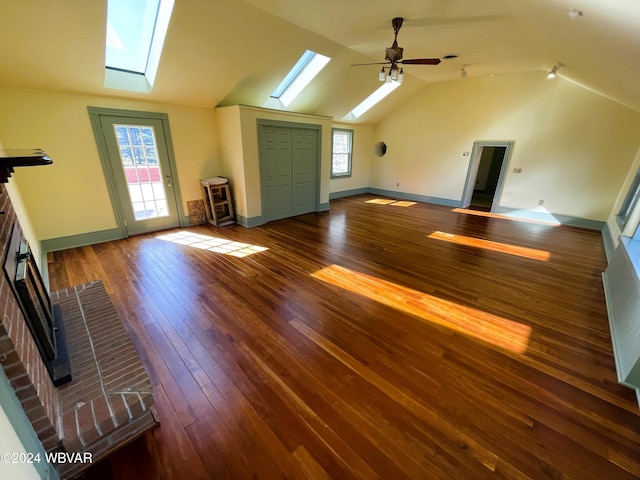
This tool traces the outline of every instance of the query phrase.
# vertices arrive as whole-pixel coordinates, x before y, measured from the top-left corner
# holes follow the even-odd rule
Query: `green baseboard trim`
[[[553,216],[560,221],[563,225],[567,225],[579,227],[593,230],[602,231],[602,230],[606,224],[606,222],[587,219],[582,218],[563,215],[557,214]]]
[[[113,229],[91,232],[68,236],[42,240],[40,244],[41,251],[45,253],[61,250],[89,245],[120,239],[125,237],[120,229],[116,228]],[[179,217],[179,223],[180,227],[187,227],[191,226],[189,215],[184,215]]]
[[[244,217],[240,215],[236,215],[236,223],[248,228],[263,225],[265,224],[264,220],[262,216],[250,217],[251,218]],[[328,203],[321,203],[316,211],[318,212],[329,211],[331,205],[327,202]]]
[[[240,215],[236,215],[236,222],[241,225],[248,228],[252,227],[257,226],[263,225],[264,223],[262,216],[250,217],[251,218],[244,217]]]
[[[329,194],[329,200],[362,194],[369,193],[370,190],[367,186],[362,188],[354,189],[335,192]]]
[[[462,203],[458,200],[455,200],[443,198],[420,195],[395,191],[373,188],[368,188],[368,193],[399,199],[440,205],[454,207],[460,207]]]
[[[610,229],[607,223],[603,226],[602,231],[603,242],[605,253],[608,263],[609,262],[613,254],[615,247],[611,233]]]
[[[95,244],[124,238],[120,229],[114,227],[114,229],[85,233],[63,237],[42,240],[40,243],[40,249],[45,254],[49,252]]]
[[[498,207],[493,211],[496,213],[523,218],[544,221],[559,224],[579,227],[594,230],[602,231],[606,224],[606,222],[587,219],[565,215],[525,209],[520,209],[504,207]]]

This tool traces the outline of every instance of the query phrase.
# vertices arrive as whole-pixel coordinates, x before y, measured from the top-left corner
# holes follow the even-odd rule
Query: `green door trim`
[[[263,208],[266,204],[265,200],[266,184],[266,179],[264,173],[265,166],[264,163],[265,153],[262,148],[263,130],[266,127],[281,127],[295,129],[314,130],[317,134],[316,171],[316,187],[315,212],[320,211],[321,172],[321,167],[322,129],[322,125],[318,124],[312,124],[265,119],[257,119],[259,159],[260,180],[261,190],[261,224],[265,224],[265,213]]]
[[[115,109],[89,106],[88,111],[102,167],[118,229],[120,233],[120,238],[126,238],[128,234],[124,215],[118,195],[118,191],[112,173],[106,144],[102,129],[100,116],[116,116],[126,118],[148,119],[161,120],[167,149],[170,174],[172,179],[178,217],[181,226],[188,226],[184,212],[183,204],[179,185],[175,161],[175,157],[169,125],[168,115],[165,113]]]

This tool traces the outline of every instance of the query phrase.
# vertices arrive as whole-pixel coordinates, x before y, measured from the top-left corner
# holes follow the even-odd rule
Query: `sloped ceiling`
[[[372,124],[433,82],[462,81],[459,70],[464,64],[470,78],[550,69],[556,62],[566,63],[559,75],[640,112],[640,2],[636,0],[347,0],[177,0],[153,92],[145,95],[104,88],[104,47],[107,1],[65,0],[0,0],[0,84],[16,85],[206,107],[234,104],[263,105],[274,88],[307,48],[333,58],[329,64],[291,106],[294,111],[331,116],[338,120],[379,86],[377,66],[351,67],[353,63],[377,62],[384,60],[384,49],[393,43],[392,17],[400,16],[406,18],[397,40],[407,58],[440,57],[451,52],[460,56],[435,66],[406,66],[406,83],[359,121]],[[567,13],[575,7],[584,13],[573,21]]]

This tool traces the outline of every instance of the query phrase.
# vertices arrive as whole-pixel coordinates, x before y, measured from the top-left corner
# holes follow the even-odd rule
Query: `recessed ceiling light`
[[[442,59],[444,60],[448,60],[455,59],[459,57],[459,54],[454,53],[451,53],[443,55]]]

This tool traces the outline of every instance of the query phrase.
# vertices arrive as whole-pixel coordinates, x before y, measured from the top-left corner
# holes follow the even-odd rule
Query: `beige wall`
[[[38,241],[115,228],[116,223],[87,110],[89,106],[159,112],[168,114],[184,211],[187,201],[201,198],[199,179],[218,174],[218,156],[214,109],[187,107],[79,94],[53,92],[42,90],[0,86],[0,135],[6,148],[44,148],[54,161],[54,165],[16,169],[11,181],[19,191],[33,226],[34,244]]]
[[[353,129],[352,161],[352,174],[350,177],[330,179],[330,193],[335,193],[369,187],[369,173],[371,160],[374,155],[374,145],[377,141],[373,138],[373,127],[366,125],[358,125],[338,123],[331,125],[335,128]]]
[[[218,175],[229,176],[236,191],[236,210],[247,219],[261,215],[257,131],[257,118],[322,124],[321,203],[328,202],[329,193],[370,187],[460,201],[470,159],[461,155],[471,150],[474,141],[503,140],[516,141],[499,205],[508,208],[534,208],[541,198],[549,212],[602,221],[611,220],[612,209],[640,146],[640,114],[559,78],[549,82],[540,71],[527,74],[464,80],[429,86],[412,101],[399,106],[393,114],[375,127],[335,123],[328,117],[318,117],[242,106],[208,109],[14,87],[0,86],[0,137],[7,148],[42,147],[53,157],[55,165],[17,169],[8,185],[35,249],[39,241],[116,228],[116,224],[86,107],[91,106],[161,112],[169,116],[183,202],[202,198],[198,179]],[[354,128],[353,177],[330,181],[331,126]],[[385,140],[389,151],[382,159],[372,155],[374,143]],[[512,174],[514,166],[522,169],[522,174]]]
[[[606,221],[640,144],[640,114],[563,79],[547,80],[543,71],[521,74],[455,81],[430,86],[408,103],[400,106],[374,129],[374,139],[386,141],[389,151],[384,158],[372,158],[370,180],[372,187],[457,201],[461,200],[470,158],[461,156],[463,152],[470,152],[474,141],[515,141],[499,206],[521,209],[535,208],[542,199],[548,212],[601,221]],[[514,167],[523,169],[521,174],[513,174]]]
[[[215,109],[219,126],[221,149],[223,153],[221,163],[221,171],[229,172],[230,180],[235,190],[233,194],[237,214],[248,219],[262,216],[258,134],[257,121],[260,119],[318,125],[322,126],[321,151],[320,186],[320,203],[327,203],[329,195],[330,160],[331,154],[331,121],[330,117],[325,117],[270,110],[257,107],[243,106],[231,106]],[[226,122],[232,122],[236,125],[227,125]],[[237,144],[240,139],[242,144]]]
[[[242,134],[239,106],[230,106],[215,109],[218,137],[220,140],[220,156],[221,158],[219,175],[230,179],[230,184],[235,213],[247,218],[247,197],[243,155]]]

